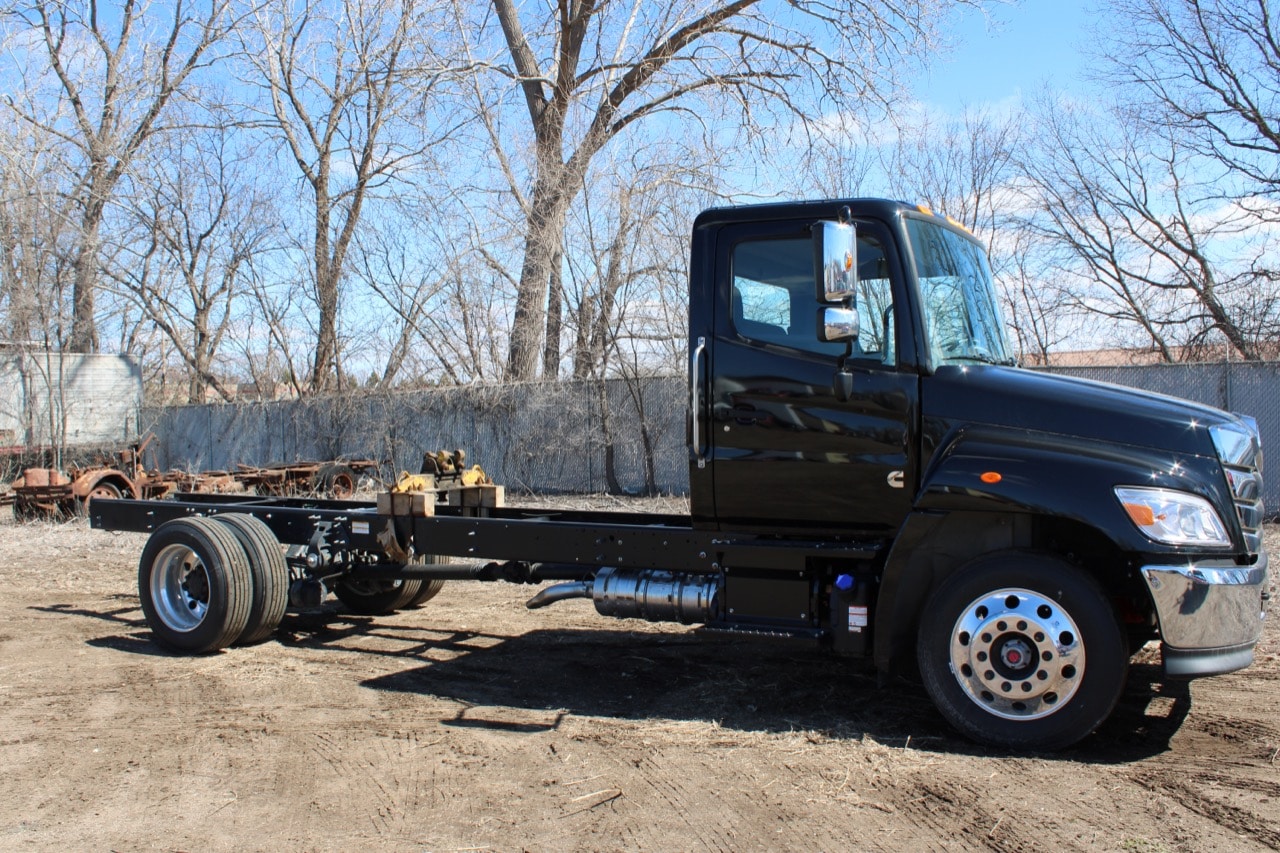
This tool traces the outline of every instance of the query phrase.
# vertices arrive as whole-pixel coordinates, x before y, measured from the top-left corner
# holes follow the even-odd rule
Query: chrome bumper
[[[1261,634],[1268,594],[1268,556],[1263,550],[1254,566],[1240,566],[1221,559],[1179,565],[1149,565],[1141,569],[1156,607],[1160,629],[1165,673],[1175,677],[1194,677],[1228,673],[1252,664],[1254,648]]]

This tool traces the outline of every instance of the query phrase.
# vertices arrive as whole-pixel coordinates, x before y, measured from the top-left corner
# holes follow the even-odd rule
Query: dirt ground
[[[1280,849],[1280,629],[1272,618],[1254,666],[1241,673],[1185,684],[1162,682],[1150,648],[1135,660],[1128,692],[1110,723],[1084,743],[1058,755],[1016,756],[977,747],[950,732],[919,688],[903,681],[880,689],[873,678],[806,646],[706,637],[694,630],[604,619],[584,600],[526,612],[527,586],[454,583],[423,609],[375,619],[343,615],[337,608],[288,617],[274,640],[194,659],[169,655],[151,642],[133,588],[143,535],[90,531],[84,523],[15,525],[5,517],[0,535],[0,850],[291,850],[463,851],[1043,850],[1188,851]],[[1268,531],[1271,552],[1280,551],[1280,530]]]

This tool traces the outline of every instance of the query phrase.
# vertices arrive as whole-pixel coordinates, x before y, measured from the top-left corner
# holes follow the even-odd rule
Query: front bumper
[[[1242,566],[1223,560],[1144,566],[1142,572],[1154,602],[1160,627],[1165,672],[1168,676],[1187,678],[1228,673],[1252,664],[1254,648],[1261,634],[1268,596],[1268,556],[1263,550],[1254,565]]]

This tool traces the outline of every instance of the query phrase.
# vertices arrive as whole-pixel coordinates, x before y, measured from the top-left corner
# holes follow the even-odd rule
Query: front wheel
[[[1123,689],[1128,667],[1128,645],[1108,598],[1094,579],[1066,561],[1051,555],[1019,552],[981,558],[948,577],[931,596],[923,614],[918,636],[917,656],[925,688],[945,718],[962,733],[978,741],[1006,748],[1051,750],[1069,746],[1089,734],[1110,715]]]

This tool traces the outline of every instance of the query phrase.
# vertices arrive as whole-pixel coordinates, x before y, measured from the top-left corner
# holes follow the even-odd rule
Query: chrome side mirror
[[[857,275],[856,231],[852,224],[830,221],[819,221],[814,228],[815,279],[818,302],[841,303],[851,299],[856,295]]]

